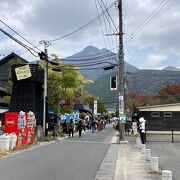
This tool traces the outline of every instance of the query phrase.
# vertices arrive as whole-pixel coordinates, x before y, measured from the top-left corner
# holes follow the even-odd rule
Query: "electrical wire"
[[[136,30],[128,37],[124,44],[124,45],[126,44],[135,37],[136,34],[143,29],[143,27],[149,23],[156,14],[157,16],[158,12],[171,0],[163,0],[153,11],[150,16],[148,16],[142,24],[138,26]]]
[[[31,47],[29,47],[14,37],[5,31],[1,28],[0,27],[0,31],[10,38],[23,47],[29,51],[33,56],[38,57],[38,56],[34,54],[31,50]]]
[[[114,65],[114,64],[110,62],[104,61],[105,62],[100,62],[89,64],[84,64],[80,65],[82,64],[77,65],[77,67],[82,67],[93,66],[101,64],[109,64]],[[73,65],[74,65],[74,64],[73,63]]]
[[[115,28],[116,28],[116,26],[108,10],[107,11],[108,17],[107,18],[109,26],[110,34],[111,34],[113,34],[114,30],[113,32],[113,28],[111,28],[111,25],[110,20],[111,20]],[[116,41],[116,45],[115,45],[114,44],[113,36],[111,35],[110,38],[111,36],[111,41],[113,49],[115,49],[115,46],[116,46],[117,47],[118,46]],[[101,1],[104,6],[106,10],[107,8],[107,0],[105,0],[105,2],[102,0]]]
[[[99,18],[97,19],[99,19],[99,23],[101,28],[102,35],[105,46],[107,48],[106,40],[105,39],[104,32],[102,26],[101,19],[100,18],[100,14],[98,10],[97,4],[97,0],[94,0],[95,5],[97,13]]]
[[[19,36],[24,40],[30,44],[32,46],[34,46],[32,47],[38,50],[38,51],[42,51],[33,44],[25,38],[12,28],[3,21],[0,19],[0,22],[10,29],[12,31]],[[37,52],[36,51],[36,53],[37,53]]]
[[[73,62],[73,65],[85,65],[95,63],[105,62],[105,60],[112,60],[112,58],[108,58],[106,59],[101,60],[97,61],[89,62],[74,64]],[[116,62],[118,63],[117,59]]]
[[[109,54],[108,54],[100,56],[89,58],[83,58],[85,59],[78,58],[80,59],[75,58],[61,59],[61,61],[91,61],[89,60],[93,61],[94,60],[106,58],[116,56],[116,54],[111,53]]]
[[[107,13],[107,14],[109,17],[115,29],[116,29],[116,25],[115,25],[114,21],[111,16],[106,5],[103,0],[101,0],[102,3]]]
[[[108,22],[108,17],[107,19],[106,14],[107,13],[103,14],[104,27],[105,27],[106,34],[108,34],[107,26],[106,22],[106,18]],[[98,3],[103,13],[104,10],[102,6],[102,5],[99,0],[97,0]],[[109,37],[107,37],[107,40],[108,44],[110,50],[111,48]]]
[[[86,28],[91,24],[97,20],[98,20],[99,17],[98,16],[96,17],[87,23],[73,31],[64,35],[61,37],[50,40],[49,41],[51,44],[53,42],[62,40],[75,34]],[[114,1],[108,8],[108,9],[112,8],[115,3]],[[101,16],[105,13],[107,12],[103,11],[100,15]]]

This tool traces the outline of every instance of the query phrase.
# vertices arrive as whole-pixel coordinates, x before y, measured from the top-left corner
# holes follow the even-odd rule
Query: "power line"
[[[107,35],[108,33],[106,22],[106,18],[109,24],[110,23],[108,18],[106,16],[106,12],[103,16],[104,25],[106,33]],[[97,0],[100,7],[103,12],[104,10],[103,8],[102,5],[99,0]],[[111,47],[109,37],[107,37],[107,41],[109,46],[109,50]],[[111,26],[111,25],[110,24],[110,26]]]
[[[103,56],[98,56],[90,58],[80,58],[76,59],[78,58],[73,58],[61,59],[61,61],[87,61],[101,59],[111,57],[116,56],[116,54],[110,53],[109,54],[101,55]]]
[[[25,38],[12,28],[3,21],[0,19],[0,22],[10,29],[11,30],[16,34],[21,37],[21,38],[27,42],[31,45],[34,47],[32,48],[38,49],[36,50],[42,51],[39,49],[33,44]]]
[[[143,29],[143,27],[149,23],[156,14],[157,16],[158,12],[171,0],[163,0],[153,11],[150,16],[147,17],[143,23],[139,25],[137,29],[130,35],[124,44],[126,44],[135,37],[136,34]]]
[[[15,38],[11,35],[5,31],[1,28],[0,27],[0,31],[10,38],[23,47],[29,51],[33,56],[38,57],[38,56],[34,54],[31,50],[31,47],[28,46],[23,43],[17,39]],[[37,53],[36,51],[35,53]]]
[[[107,13],[107,14],[109,17],[115,29],[116,29],[116,26],[113,19],[112,18],[108,10],[108,9],[103,0],[101,0],[102,3]]]
[[[105,61],[101,62],[100,62],[89,64],[80,64],[76,66],[78,67],[82,67],[93,66],[101,64],[108,64],[115,65],[113,63]]]
[[[49,41],[50,43],[64,39],[73,35],[79,32],[87,27],[94,22],[100,17],[98,15],[97,17],[93,19],[87,23],[75,30],[69,33],[68,33],[61,37],[50,40]],[[109,8],[114,7],[112,6],[116,3],[114,2],[106,9],[111,9]],[[105,13],[107,12],[103,11],[100,15],[101,16]]]
[[[101,28],[102,35],[104,42],[106,49],[107,47],[107,46],[105,38],[103,29],[101,21],[100,16],[97,5],[97,0],[94,0],[97,13],[99,18],[97,19],[99,19],[99,23]]]

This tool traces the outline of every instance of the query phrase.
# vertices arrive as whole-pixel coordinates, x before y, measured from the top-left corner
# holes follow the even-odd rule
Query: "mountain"
[[[138,71],[133,73],[129,73],[126,75],[127,81],[127,86],[126,92],[135,92],[139,94],[149,95],[158,93],[159,90],[167,85],[172,84],[180,84],[180,71],[170,71],[150,70],[140,70]],[[111,91],[110,88],[110,76],[113,76],[118,74],[116,72],[112,72],[112,73],[103,77],[98,78],[94,83],[89,85],[85,87],[85,90],[94,95],[99,96],[103,98],[105,102],[112,101],[118,101],[118,92],[116,91]]]
[[[162,70],[175,71],[180,71],[180,69],[172,66],[168,66],[166,67]]]
[[[113,69],[114,70],[105,71],[102,67],[110,66],[113,64],[117,64],[118,60],[117,55],[112,52],[111,51],[104,48],[102,49],[101,50],[93,46],[88,46],[80,52],[77,53],[62,60],[63,63],[74,64],[78,67],[79,66],[81,70],[80,71],[83,76],[87,79],[95,80],[110,73],[111,72],[115,70]],[[129,72],[135,72],[139,70],[138,68],[127,63],[125,63],[125,70]],[[82,63],[85,64],[85,63],[94,64],[92,63],[96,64],[97,62],[97,65],[95,65],[80,67]],[[99,61],[100,63],[99,65],[98,63]],[[107,62],[109,63],[104,63]]]

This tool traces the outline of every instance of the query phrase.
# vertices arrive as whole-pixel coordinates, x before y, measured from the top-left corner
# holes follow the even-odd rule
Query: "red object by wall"
[[[18,124],[17,126],[18,120],[18,116],[19,112],[9,112],[5,113],[5,118],[4,131],[2,132],[6,133],[10,133],[9,134],[14,132],[14,134],[15,132],[17,136],[18,134]]]

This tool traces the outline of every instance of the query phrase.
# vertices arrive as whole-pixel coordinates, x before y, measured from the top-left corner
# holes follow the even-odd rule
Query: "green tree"
[[[89,94],[87,94],[85,98],[84,103],[90,107],[90,109],[93,109],[94,104],[94,100],[97,100],[97,112],[103,114],[105,112],[106,112],[105,104],[103,100],[102,99],[102,98]]]
[[[91,82],[89,81],[84,79],[84,77],[80,74],[79,70],[72,65],[65,64],[61,63],[61,62],[56,55],[52,55],[58,64],[55,68],[54,66],[56,65],[50,65],[49,63],[48,70],[48,95],[49,107],[55,111],[56,112],[65,112],[69,113],[71,112],[73,107],[73,102],[72,104],[62,105],[60,102],[69,100],[68,101],[72,102],[76,101],[78,97],[80,97],[83,93],[83,86]],[[42,61],[41,60],[39,64],[43,67],[44,62]],[[59,72],[53,71],[55,70],[53,69],[58,69],[61,71]]]

